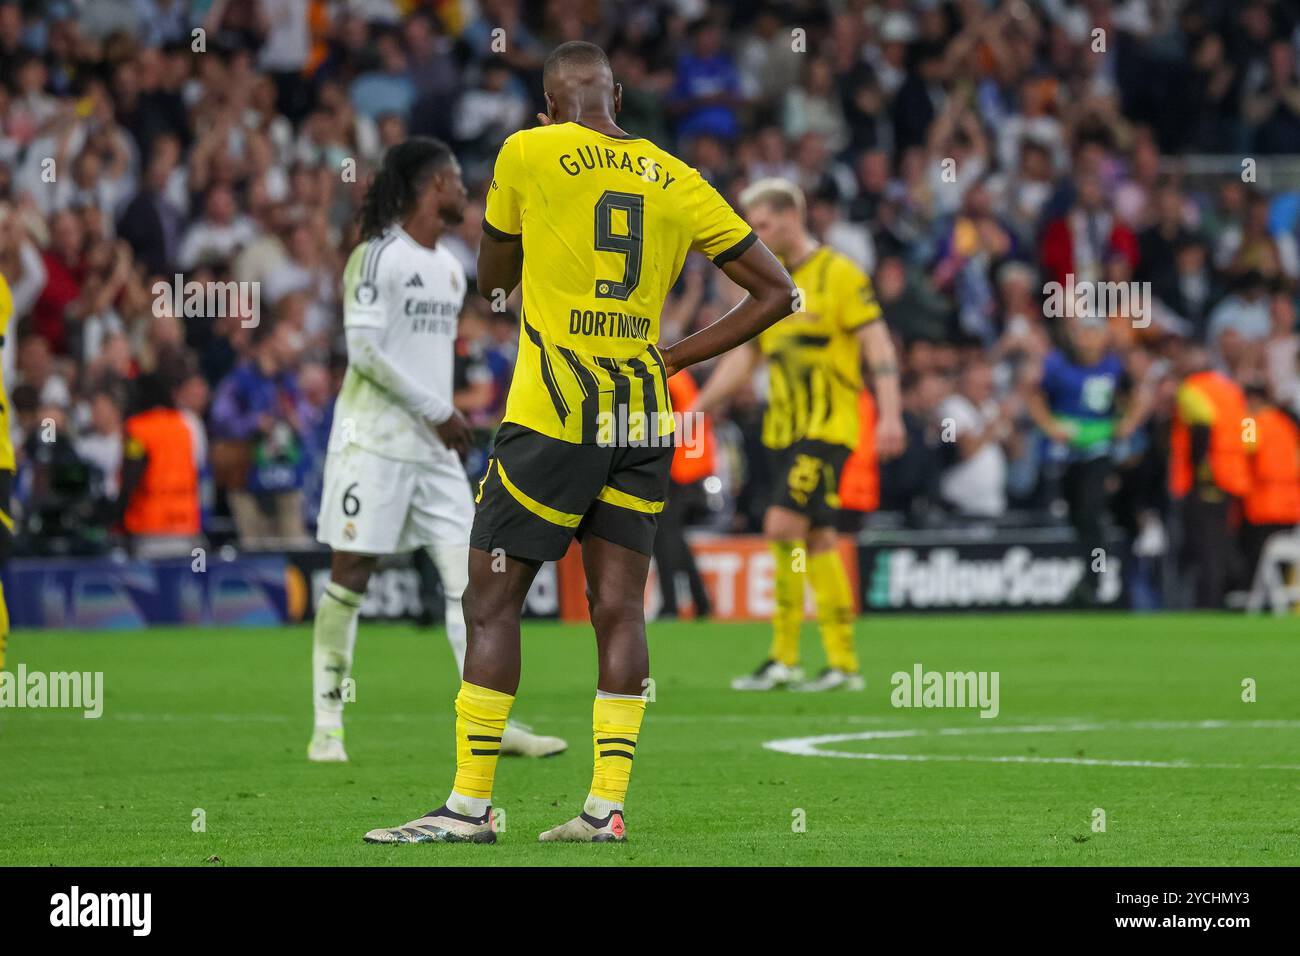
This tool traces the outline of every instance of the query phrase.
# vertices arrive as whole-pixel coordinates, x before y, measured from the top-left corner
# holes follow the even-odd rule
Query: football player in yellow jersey
[[[10,513],[12,489],[15,471],[15,456],[9,428],[9,401],[2,374],[0,374],[0,565],[7,561],[14,531],[14,524]],[[0,274],[0,349],[3,349],[13,308],[11,292],[4,276]],[[4,668],[9,627],[9,617],[2,583],[0,583],[0,669]]]
[[[904,442],[896,356],[869,278],[846,256],[816,241],[806,230],[804,198],[798,187],[781,179],[755,181],[741,196],[742,208],[760,238],[774,251],[790,271],[798,290],[795,312],[759,335],[758,340],[724,357],[701,391],[693,408],[706,413],[750,379],[760,360],[767,361],[770,385],[762,438],[774,457],[774,493],[764,519],[764,532],[775,558],[775,603],[772,646],[768,659],[752,674],[732,681],[737,690],[768,690],[786,686],[801,690],[862,689],[864,685],[853,643],[853,596],[837,542],[838,489],[841,472],[859,437],[858,398],[864,386],[861,368],[863,356],[870,368],[880,414],[876,429],[877,451],[884,460],[901,453]],[[827,666],[817,678],[805,684],[799,662],[799,639],[804,607],[804,579],[812,585]]]
[[[524,598],[542,562],[562,557],[575,537],[580,539],[598,655],[598,680],[593,712],[594,773],[581,814],[540,836],[545,841],[607,842],[624,839],[623,805],[638,740],[649,670],[642,605],[656,523],[666,497],[674,428],[665,380],[673,373],[746,342],[792,310],[794,290],[789,275],[750,228],[696,171],[649,141],[628,135],[614,123],[622,95],[600,47],[575,41],[556,47],[543,68],[547,110],[540,127],[515,133],[502,144],[488,195],[477,269],[479,292],[498,303],[523,281],[520,350],[504,417],[480,491],[472,534],[465,607],[469,630],[463,682],[456,701],[457,773],[446,804],[405,826],[368,833],[372,842],[493,842],[490,807],[501,735],[520,679],[520,615]],[[690,249],[705,254],[749,295],[717,322],[674,345],[659,349],[659,315]]]

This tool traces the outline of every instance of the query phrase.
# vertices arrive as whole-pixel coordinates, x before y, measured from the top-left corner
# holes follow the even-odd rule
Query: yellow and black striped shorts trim
[[[565,554],[572,539],[589,533],[644,554],[651,554],[659,512],[663,510],[669,483],[673,447],[615,447],[564,442],[514,423],[505,423],[498,432],[487,470],[479,485],[470,546],[489,552],[500,549],[512,557],[534,560],[556,560]]]

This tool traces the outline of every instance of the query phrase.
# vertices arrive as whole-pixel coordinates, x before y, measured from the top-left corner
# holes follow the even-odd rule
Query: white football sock
[[[341,729],[343,708],[341,684],[350,674],[357,632],[357,623],[362,596],[331,580],[325,589],[316,611],[313,635],[313,699],[316,728],[327,731]]]
[[[449,795],[445,803],[446,807],[454,813],[475,818],[480,818],[486,814],[490,806],[490,799],[484,798],[475,798],[460,794],[453,790]]]
[[[584,804],[584,812],[597,819],[603,819],[615,810],[623,811],[623,803],[609,800],[589,794]]]
[[[437,545],[426,549],[438,571],[444,593],[445,607],[446,636],[455,658],[459,675],[463,675],[467,638],[467,630],[463,607],[463,595],[468,583],[469,544]]]

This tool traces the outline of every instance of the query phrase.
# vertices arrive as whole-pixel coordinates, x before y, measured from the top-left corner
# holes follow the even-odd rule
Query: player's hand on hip
[[[896,417],[883,418],[877,423],[876,436],[876,448],[880,460],[885,461],[895,458],[902,454],[906,447],[906,433],[900,419]]]
[[[665,367],[665,378],[670,378],[680,370],[673,358],[673,346],[667,346],[658,350]]]
[[[462,460],[466,457],[471,443],[472,431],[469,424],[461,413],[454,410],[452,414],[446,421],[432,427],[445,446],[456,453]]]

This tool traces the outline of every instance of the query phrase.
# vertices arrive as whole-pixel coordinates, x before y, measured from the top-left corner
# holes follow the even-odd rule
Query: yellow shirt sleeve
[[[838,323],[840,328],[848,333],[854,331],[862,326],[881,318],[882,312],[869,277],[853,263],[845,258],[837,262],[837,266],[830,277],[832,299],[839,304]]]
[[[0,274],[0,337],[6,336],[13,307],[11,293],[5,277]]]
[[[1213,402],[1202,392],[1189,383],[1182,383],[1177,392],[1176,399],[1179,414],[1185,424],[1190,425],[1212,425],[1215,418],[1215,408]]]
[[[14,449],[9,431],[9,413],[10,403],[2,372],[0,375],[0,470],[13,471],[15,467]],[[8,333],[13,307],[11,292],[4,276],[0,274],[0,344]],[[0,498],[0,523],[5,523],[10,504],[7,498]],[[0,595],[0,604],[4,603]]]
[[[742,254],[757,238],[750,227],[731,207],[715,189],[696,174],[697,210],[695,231],[690,248],[707,256],[720,266]]]
[[[524,186],[526,179],[522,142],[519,133],[505,139],[496,159],[492,181],[488,190],[484,219],[484,230],[494,238],[502,240],[517,239],[522,233],[522,219],[525,207]]]

